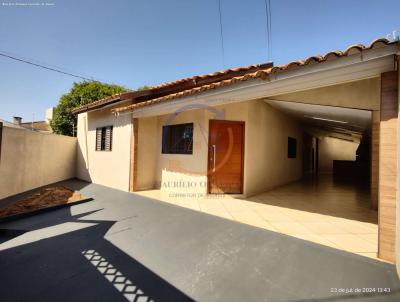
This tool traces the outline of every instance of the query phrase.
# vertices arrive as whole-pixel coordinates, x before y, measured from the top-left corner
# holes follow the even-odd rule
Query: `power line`
[[[266,25],[267,37],[267,55],[268,61],[271,61],[272,55],[271,50],[272,52],[272,25],[271,8],[271,4],[270,0],[264,0],[265,4]]]
[[[271,2],[272,1],[268,0],[269,14],[269,35],[270,51],[270,60],[272,60],[272,9]]]
[[[219,17],[220,33],[221,44],[222,58],[222,63],[224,69],[225,67],[225,65],[224,52],[225,54],[224,47],[223,28],[222,21],[221,4],[221,0],[218,0]]]
[[[39,64],[23,59],[0,52],[0,56],[4,57],[17,61],[31,65],[41,68],[51,71],[53,71],[62,74],[82,79],[86,81],[94,81],[93,77],[92,79],[82,76],[63,71],[59,69],[53,68]]]

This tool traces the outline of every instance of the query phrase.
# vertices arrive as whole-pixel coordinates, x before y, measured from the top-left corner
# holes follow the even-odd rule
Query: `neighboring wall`
[[[0,163],[0,199],[29,190],[52,183],[75,177],[76,153],[76,138],[52,134],[45,134],[28,130],[5,127],[3,127],[1,154]]]
[[[166,115],[158,117],[139,119],[138,169],[137,173],[139,182],[138,189],[148,189],[151,185],[165,192],[207,194],[207,188],[208,127],[210,119],[221,119],[245,122],[244,187],[244,195],[251,195],[300,179],[302,175],[302,134],[300,125],[291,118],[278,111],[262,101],[251,101],[208,108],[204,108],[181,112],[176,115]],[[161,154],[162,126],[169,124],[177,124],[194,122],[193,145],[193,155]],[[288,135],[297,139],[297,156],[294,160],[287,158]],[[152,127],[154,119],[158,122],[156,128]],[[144,137],[147,141],[143,142]]]
[[[129,114],[116,117],[111,113],[111,108],[107,109],[84,113],[78,115],[78,144],[77,177],[84,180],[103,185],[126,191],[129,191],[130,163],[130,147],[132,131],[131,117]],[[113,126],[112,151],[96,151],[96,127],[112,126]]]
[[[332,173],[333,169],[333,160],[343,160],[356,161],[356,153],[359,143],[351,142],[335,138],[329,137],[323,137],[319,139],[319,173],[324,173],[328,174]]]

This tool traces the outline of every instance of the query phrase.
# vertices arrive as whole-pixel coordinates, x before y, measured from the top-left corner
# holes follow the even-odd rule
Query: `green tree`
[[[55,133],[70,136],[76,136],[76,131],[77,119],[76,115],[72,114],[72,110],[77,107],[115,94],[129,91],[124,87],[112,84],[106,84],[96,81],[91,82],[86,82],[74,83],[70,91],[66,94],[62,95],[57,106],[54,109],[53,117],[51,124],[52,129]]]

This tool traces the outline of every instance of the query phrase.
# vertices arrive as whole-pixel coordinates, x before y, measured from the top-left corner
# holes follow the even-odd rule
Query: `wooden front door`
[[[225,193],[238,194],[243,193],[244,137],[244,122],[217,120],[209,120],[209,141],[208,164],[208,193]]]

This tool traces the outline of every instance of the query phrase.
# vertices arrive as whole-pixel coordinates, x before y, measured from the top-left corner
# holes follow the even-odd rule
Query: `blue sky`
[[[106,82],[120,84],[132,89],[146,84],[153,85],[193,75],[212,72],[223,69],[221,51],[218,12],[218,0],[62,0],[48,0],[53,6],[26,7],[4,6],[0,3],[0,51]],[[400,1],[342,0],[271,0],[272,10],[272,60],[278,64],[338,49],[343,49],[353,43],[367,43],[396,29],[400,29]],[[68,91],[76,79],[0,57],[0,118],[11,120],[12,115],[19,115],[29,122],[34,114],[36,120],[43,119],[45,109],[56,105],[60,96]],[[225,68],[261,63],[267,61],[266,24],[264,0],[221,0],[225,56]],[[36,2],[33,0],[20,0],[17,2]]]

